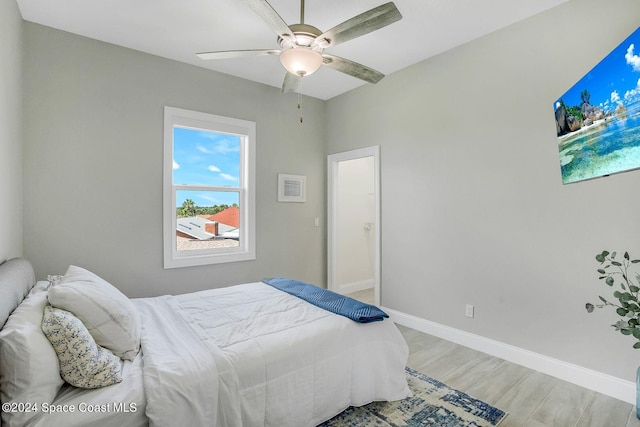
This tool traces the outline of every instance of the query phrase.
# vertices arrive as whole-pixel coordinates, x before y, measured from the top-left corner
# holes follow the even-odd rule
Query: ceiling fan
[[[288,26],[280,16],[266,0],[242,0],[276,32],[279,49],[239,50],[196,53],[202,59],[223,59],[267,55],[278,55],[283,66],[287,71],[282,88],[283,92],[297,91],[301,77],[310,75],[324,65],[346,74],[374,84],[383,78],[384,74],[366,66],[347,59],[325,53],[325,49],[367,34],[400,20],[402,16],[392,1],[353,17],[325,32],[313,26],[304,23],[304,11],[305,1],[301,0],[300,15],[300,23]]]

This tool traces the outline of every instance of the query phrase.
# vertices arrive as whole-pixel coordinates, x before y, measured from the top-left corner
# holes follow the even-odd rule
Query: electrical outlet
[[[466,317],[473,318],[474,316],[474,306],[470,304],[467,304],[466,307],[465,313]]]

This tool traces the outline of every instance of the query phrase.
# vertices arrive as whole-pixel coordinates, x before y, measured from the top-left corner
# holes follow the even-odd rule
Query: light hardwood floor
[[[480,399],[509,413],[506,419],[501,423],[499,427],[640,427],[640,421],[635,417],[635,406],[524,367],[406,327],[398,325],[410,349],[408,365],[413,368],[471,396]]]
[[[410,349],[408,365],[413,368],[473,397],[480,399],[505,411],[509,414],[499,427],[640,427],[640,421],[636,418],[634,406],[630,404],[486,354],[403,326],[398,325]],[[373,297],[372,292],[360,291],[349,296],[371,304]]]

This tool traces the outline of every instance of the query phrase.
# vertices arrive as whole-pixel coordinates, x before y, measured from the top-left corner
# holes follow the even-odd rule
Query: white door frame
[[[375,206],[373,231],[374,235],[374,301],[376,305],[380,305],[380,259],[381,255],[380,188],[380,146],[374,146],[328,155],[328,244],[328,289],[337,291],[337,251],[335,246],[337,241],[337,199],[339,182],[338,181],[338,162],[369,157],[373,157],[374,163],[374,200]]]

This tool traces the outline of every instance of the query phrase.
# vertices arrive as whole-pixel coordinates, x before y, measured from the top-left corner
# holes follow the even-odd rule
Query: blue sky
[[[240,136],[186,128],[174,127],[173,184],[203,185],[225,187],[237,187],[240,183],[240,147],[241,141]],[[191,198],[199,206],[207,206],[238,203],[238,196],[236,192],[227,193],[223,192],[206,192],[177,191],[176,205],[180,207],[186,198]]]
[[[621,101],[625,106],[640,100],[640,27],[625,40],[588,73],[555,102],[562,99],[567,106],[581,106],[580,92],[586,89],[591,93],[590,104],[605,110],[613,111]]]

